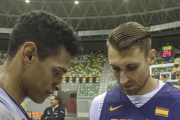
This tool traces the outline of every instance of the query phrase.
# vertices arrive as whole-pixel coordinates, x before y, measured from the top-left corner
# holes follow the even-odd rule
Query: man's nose
[[[121,71],[120,74],[120,83],[123,84],[125,84],[128,80],[129,82],[129,79],[123,71]]]

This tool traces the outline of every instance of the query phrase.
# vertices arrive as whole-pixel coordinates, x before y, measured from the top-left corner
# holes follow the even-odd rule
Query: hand
[[[49,117],[45,117],[45,120],[48,118]]]

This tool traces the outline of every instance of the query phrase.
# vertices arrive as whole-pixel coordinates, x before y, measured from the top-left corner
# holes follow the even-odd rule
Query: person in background
[[[62,88],[62,77],[67,71],[70,64],[71,59],[76,56],[81,54],[83,52],[79,38],[75,34],[72,28],[63,20],[56,16],[44,11],[33,10],[19,17],[13,29],[9,43],[8,52],[7,57],[0,71],[0,120],[31,120],[27,114],[24,109],[20,106],[26,97],[28,97],[36,103],[43,103],[45,99],[51,95],[55,91],[60,91]]]
[[[98,96],[94,99],[91,105],[90,116],[90,120],[179,120],[180,104],[180,90],[175,88],[168,84],[162,82],[153,78],[150,74],[149,66],[150,66],[154,63],[156,54],[156,50],[151,49],[151,34],[147,28],[135,22],[128,22],[123,24],[122,24],[113,30],[109,37],[107,41],[109,63],[111,67],[113,74],[116,78],[119,84],[105,93]]]
[[[52,95],[50,99],[50,101],[51,107],[46,108],[41,118],[41,120],[64,120],[65,116],[65,112],[64,108],[60,107],[59,104],[59,97],[54,95]]]
[[[178,83],[172,85],[175,87],[179,89],[180,89],[180,83],[179,85],[180,79],[180,52],[179,52],[175,54],[174,53],[173,59],[174,57],[174,66],[173,73],[176,77],[178,79]]]

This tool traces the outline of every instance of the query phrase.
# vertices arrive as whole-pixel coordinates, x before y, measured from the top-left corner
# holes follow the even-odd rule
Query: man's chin
[[[140,90],[136,89],[130,90],[126,90],[122,89],[125,94],[128,95],[137,95]]]
[[[137,92],[131,91],[127,91],[123,90],[123,92],[127,95],[137,95]]]
[[[34,98],[30,99],[36,103],[40,104],[44,102],[46,100],[42,98],[40,98],[32,99]]]

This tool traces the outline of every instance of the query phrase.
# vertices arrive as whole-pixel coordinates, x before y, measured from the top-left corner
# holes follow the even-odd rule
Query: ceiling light
[[[79,1],[76,1],[73,3],[78,4],[79,4]]]
[[[28,3],[31,1],[27,0],[24,2]]]

